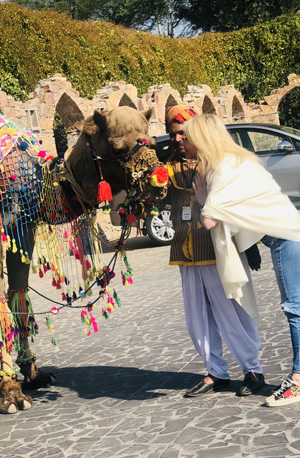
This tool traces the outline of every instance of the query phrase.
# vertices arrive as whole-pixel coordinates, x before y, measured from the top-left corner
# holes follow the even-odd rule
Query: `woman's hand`
[[[204,177],[198,173],[197,172],[194,178],[194,182],[192,184],[195,196],[200,205],[203,206],[205,203],[207,196],[207,185],[206,181]]]

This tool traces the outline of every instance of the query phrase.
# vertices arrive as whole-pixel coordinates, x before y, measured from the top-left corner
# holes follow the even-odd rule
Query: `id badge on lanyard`
[[[190,222],[192,218],[192,214],[190,206],[183,206],[182,209],[182,221],[189,222]]]

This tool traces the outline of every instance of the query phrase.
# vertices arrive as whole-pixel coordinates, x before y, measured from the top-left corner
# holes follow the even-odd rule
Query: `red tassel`
[[[128,214],[126,218],[129,223],[134,223],[136,222],[136,218],[135,215],[131,214]]]
[[[110,184],[103,180],[99,182],[98,187],[97,201],[99,202],[108,201],[112,200],[112,193],[111,189]]]

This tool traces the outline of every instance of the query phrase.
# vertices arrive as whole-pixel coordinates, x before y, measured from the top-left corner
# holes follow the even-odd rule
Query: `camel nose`
[[[150,137],[147,138],[148,142],[148,146],[154,146],[156,145],[155,140],[154,138]]]

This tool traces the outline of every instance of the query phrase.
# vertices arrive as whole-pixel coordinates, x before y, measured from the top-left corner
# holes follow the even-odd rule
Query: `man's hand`
[[[205,179],[198,173],[197,172],[194,178],[194,182],[192,184],[195,196],[200,205],[204,205],[207,197],[207,184]]]

